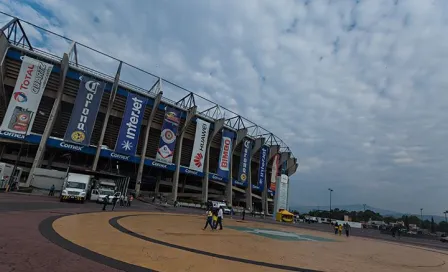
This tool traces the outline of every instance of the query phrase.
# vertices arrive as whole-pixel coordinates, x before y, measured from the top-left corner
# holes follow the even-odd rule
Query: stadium
[[[38,180],[42,169],[87,174],[99,178],[109,178],[139,195],[162,195],[171,201],[186,201],[192,203],[204,203],[210,200],[226,201],[229,206],[237,206],[269,214],[274,212],[273,200],[279,188],[280,181],[285,184],[284,194],[287,199],[289,177],[298,169],[298,162],[288,146],[273,133],[230,110],[163,78],[147,72],[87,46],[56,34],[17,18],[12,18],[2,28],[0,43],[1,62],[0,117],[2,124],[0,135],[0,162],[15,167],[11,177],[3,175],[3,188],[15,178],[20,189],[27,188],[47,189]],[[45,36],[60,40],[66,47],[64,52],[53,52],[26,35],[36,31]],[[90,60],[96,58],[109,59],[100,65]]]

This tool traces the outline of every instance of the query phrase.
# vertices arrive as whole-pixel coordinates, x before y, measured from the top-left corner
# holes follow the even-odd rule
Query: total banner
[[[122,121],[115,148],[115,152],[121,154],[132,155],[132,156],[136,154],[141,126],[145,111],[146,104],[148,99],[137,94],[129,93],[127,99],[125,110]]]
[[[105,86],[105,83],[86,76],[82,76],[69,123],[64,137],[64,141],[86,146],[90,145],[90,141],[99,109]]]
[[[161,136],[156,156],[156,160],[158,160],[167,163],[172,163],[174,151],[176,143],[178,127],[180,123],[180,116],[181,112],[178,110],[173,108],[167,107],[166,110],[164,120],[162,127]]]
[[[280,160],[280,154],[275,154],[274,157],[272,165],[272,171],[271,176],[269,189],[272,191],[275,191],[276,189],[276,181],[278,174],[279,176],[279,170],[278,172],[280,165],[279,166]]]
[[[249,168],[251,164],[250,160],[252,148],[252,141],[247,139],[246,139],[242,141],[242,146],[240,162],[238,176],[238,180],[240,184],[243,184],[243,186],[247,187],[247,178],[249,174]]]
[[[266,181],[266,174],[267,162],[270,149],[270,147],[265,145],[263,145],[260,150],[260,159],[258,175],[258,187],[259,185],[261,191],[265,190],[264,189],[264,184]]]
[[[30,135],[31,131],[39,105],[53,67],[53,65],[31,58],[27,56],[23,56],[20,70],[7,110],[0,128],[0,131],[8,132],[15,138],[24,139],[26,135]]]
[[[197,120],[195,136],[190,164],[189,168],[196,171],[203,172],[204,163],[206,148],[208,141],[209,131],[210,127],[210,123],[198,118]]]
[[[229,172],[232,154],[232,139],[233,133],[230,131],[224,129],[222,132],[222,138],[221,147],[218,166],[217,173],[218,175],[222,177],[226,180],[228,180],[229,176]]]

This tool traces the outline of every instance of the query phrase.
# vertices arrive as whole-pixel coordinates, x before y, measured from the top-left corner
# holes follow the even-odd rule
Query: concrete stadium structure
[[[196,101],[206,99],[175,84],[112,57],[118,64],[116,75],[107,74],[82,65],[78,62],[80,47],[88,47],[62,37],[68,43],[67,52],[60,57],[32,46],[32,39],[28,39],[23,26],[34,27],[48,35],[57,35],[14,17],[1,29],[0,46],[1,64],[0,87],[0,121],[4,119],[22,64],[21,57],[26,56],[52,64],[53,68],[38,108],[30,136],[22,140],[9,137],[7,133],[0,135],[0,161],[10,163],[23,168],[28,174],[26,185],[32,185],[32,176],[36,168],[43,168],[65,170],[69,167],[71,171],[94,174],[104,173],[112,175],[131,177],[129,187],[137,191],[162,193],[172,200],[189,198],[204,202],[208,200],[226,200],[231,205],[236,203],[247,208],[266,211],[272,210],[272,193],[267,186],[272,168],[271,160],[278,153],[284,173],[290,176],[296,172],[298,163],[288,146],[277,136],[258,125],[221,106],[207,100],[208,108],[200,108]],[[89,146],[79,147],[62,142],[70,119],[81,76],[93,77],[106,83]],[[148,98],[143,120],[135,158],[114,153],[128,93],[136,93]],[[181,111],[181,118],[174,155],[173,164],[166,164],[155,160],[167,105]],[[196,122],[198,118],[211,123],[203,174],[189,169],[196,129]],[[226,182],[222,177],[216,175],[220,153],[222,134],[224,128],[233,133],[234,142],[231,155],[230,174],[231,181]],[[251,139],[253,144],[247,187],[232,182],[237,179],[242,139]],[[140,71],[153,78],[150,86],[139,87],[121,80],[122,69],[125,65]],[[260,152],[262,145],[270,147],[264,188],[257,188],[251,181],[257,180]],[[165,97],[164,88],[176,88],[184,97],[173,102],[172,97]],[[93,54],[108,56],[92,49]]]

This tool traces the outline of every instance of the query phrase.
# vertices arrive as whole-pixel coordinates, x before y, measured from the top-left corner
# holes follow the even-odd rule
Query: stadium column
[[[152,107],[150,115],[146,124],[145,136],[144,140],[141,154],[141,158],[139,164],[136,181],[135,190],[135,194],[137,198],[139,195],[143,173],[146,154],[148,143],[149,135],[151,127],[152,122],[158,109],[163,93],[164,92],[160,91],[155,98],[154,101],[153,107]],[[160,82],[160,78],[155,85],[151,89],[151,91],[154,87],[158,86],[160,90],[160,88],[161,80]]]
[[[269,155],[267,162],[265,178],[264,186],[262,196],[262,208],[266,216],[268,213],[268,197],[267,199],[268,193],[268,189],[267,185],[268,183],[267,174],[267,170],[269,163],[276,154],[278,154],[280,147],[279,145],[271,145]]]
[[[233,145],[232,151],[231,155],[232,157],[229,170],[229,178],[226,189],[227,201],[228,206],[232,207],[233,205],[232,201],[233,189],[233,164],[234,152],[236,148],[242,141],[246,136],[248,132],[248,128],[243,128],[245,129],[241,129],[236,132],[236,139]]]
[[[108,121],[109,118],[112,110],[116,95],[119,83],[121,70],[122,68],[122,62],[120,61],[114,80],[111,91],[105,116],[102,127],[102,132],[101,130],[100,138],[97,145],[96,153],[93,164],[92,169],[94,171],[96,171],[100,155],[101,149],[104,139],[107,127]]]
[[[254,145],[252,149],[251,154],[249,161],[250,165],[248,173],[248,185],[246,189],[246,210],[248,207],[251,211],[252,209],[252,163],[252,159],[255,153],[264,145],[265,139],[266,138],[259,138],[255,139]]]
[[[208,201],[208,191],[209,171],[209,159],[210,147],[213,140],[217,133],[222,130],[223,126],[224,128],[225,119],[221,118],[223,119],[219,119],[214,122],[214,127],[213,131],[209,136],[209,138],[207,142],[206,151],[206,156],[204,160],[205,165],[204,166],[204,175],[202,185],[202,202],[205,203]]]
[[[180,167],[182,149],[183,139],[187,128],[190,124],[195,116],[197,111],[197,106],[193,106],[195,107],[190,108],[187,112],[186,120],[183,126],[179,131],[178,129],[178,136],[176,144],[176,154],[175,159],[176,169],[173,175],[172,197],[173,202],[177,200],[178,190]]]
[[[40,142],[28,176],[28,178],[25,186],[28,187],[31,185],[34,175],[35,169],[40,167],[42,163],[42,160],[44,156],[46,144],[49,137],[53,128],[57,116],[56,116],[61,103],[64,90],[66,75],[68,71],[69,67],[69,59],[68,54],[64,53],[61,63],[61,69],[58,89],[56,95],[55,101],[54,101],[52,109],[50,113]]]
[[[290,189],[290,179],[289,177],[294,173],[298,166],[296,158],[290,158],[289,160],[288,158],[287,169],[286,171],[288,176],[287,194],[287,208],[289,211],[289,207]]]

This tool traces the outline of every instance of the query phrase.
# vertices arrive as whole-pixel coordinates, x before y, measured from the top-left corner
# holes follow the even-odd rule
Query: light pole
[[[448,211],[446,211],[444,212],[445,216],[445,222],[448,223],[447,219],[447,215]]]
[[[332,195],[333,189],[329,188],[328,189],[330,193],[330,208],[329,212],[330,216],[330,224],[331,222],[332,217],[331,214],[331,209],[332,211],[331,206]]]
[[[421,214],[421,219],[420,217],[421,221],[421,227],[423,230],[423,215],[422,210],[423,212],[423,208],[420,208]]]

